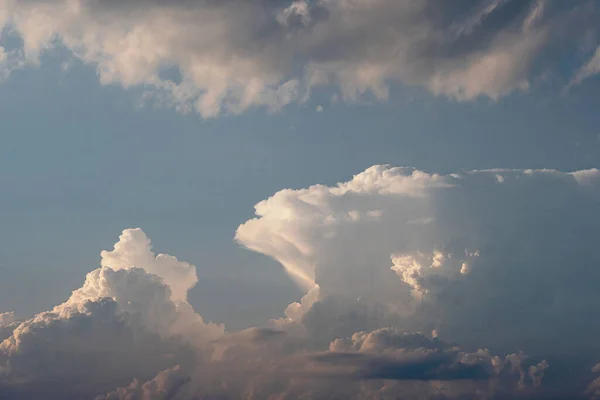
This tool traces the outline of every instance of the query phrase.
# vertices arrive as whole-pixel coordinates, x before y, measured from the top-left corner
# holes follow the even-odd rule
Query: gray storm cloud
[[[41,54],[51,48],[64,45],[79,60],[96,67],[101,83],[150,88],[145,95],[160,104],[175,107],[184,112],[195,110],[206,118],[224,113],[238,113],[256,105],[275,111],[291,103],[305,102],[315,87],[334,87],[335,97],[354,102],[366,93],[382,100],[388,99],[391,83],[422,87],[434,94],[461,100],[471,100],[482,96],[495,99],[517,90],[528,90],[550,70],[554,60],[566,52],[577,51],[591,58],[573,74],[576,84],[597,73],[597,58],[592,53],[598,42],[594,29],[599,20],[599,11],[593,0],[554,2],[541,0],[413,1],[381,0],[311,0],[278,1],[272,0],[182,1],[2,0],[0,4],[0,24],[5,44],[0,47],[0,77],[7,77],[12,70],[39,63]]]
[[[150,240],[140,229],[124,230],[113,250],[102,252],[101,267],[89,273],[82,287],[74,291],[66,302],[26,320],[16,320],[11,313],[0,314],[0,394],[9,399],[220,399],[398,399],[502,399],[591,398],[598,395],[597,370],[589,371],[600,358],[597,340],[600,327],[595,321],[599,256],[595,247],[600,231],[600,171],[590,170],[567,173],[550,170],[514,170],[468,171],[444,176],[406,168],[375,166],[336,186],[318,185],[299,190],[282,190],[256,206],[257,217],[239,226],[235,239],[249,248],[275,258],[308,293],[285,310],[285,317],[272,319],[267,326],[227,333],[223,326],[204,321],[187,301],[187,292],[198,280],[194,266],[168,255],[154,254]]]

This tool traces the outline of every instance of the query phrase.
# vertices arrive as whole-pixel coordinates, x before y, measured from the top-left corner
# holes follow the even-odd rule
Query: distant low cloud
[[[210,362],[201,365],[189,376],[179,367],[163,371],[154,378],[141,385],[138,381],[97,398],[97,400],[117,400],[155,398],[191,399],[204,396],[210,398],[259,399],[321,399],[335,397],[354,399],[395,399],[400,394],[409,399],[434,398],[469,398],[476,394],[480,396],[505,395],[526,397],[536,393],[533,380],[520,374],[526,366],[526,356],[514,354],[504,358],[493,356],[485,350],[472,353],[463,352],[438,340],[430,340],[418,334],[407,334],[388,329],[357,333],[351,338],[344,338],[331,343],[329,350],[321,352],[290,348],[294,341],[283,332],[251,329],[222,340],[227,347],[226,352]],[[377,347],[357,346],[356,342],[363,340],[374,342],[385,336],[393,337],[391,341],[376,343]],[[542,379],[544,374],[540,371],[536,377]]]
[[[582,49],[571,44],[587,42],[594,47],[599,44],[594,29],[600,18],[593,0],[558,2],[539,0],[453,0],[441,2],[430,0],[408,1],[384,0],[297,0],[282,2],[268,0],[192,1],[144,1],[38,0],[26,1],[4,0],[0,2],[0,26],[5,26],[3,37],[17,36],[23,45],[0,50],[0,77],[27,64],[37,64],[41,52],[57,46],[65,46],[81,61],[96,66],[101,83],[148,88],[146,96],[161,104],[175,107],[183,112],[195,110],[205,117],[213,117],[222,113],[239,113],[251,107],[261,106],[273,112],[289,104],[307,101],[314,87],[324,86],[333,87],[336,97],[353,102],[367,93],[382,101],[388,98],[392,82],[424,88],[434,94],[461,100],[471,100],[481,97],[496,99],[517,90],[529,90],[535,80],[550,69],[557,56]],[[575,79],[579,82],[597,72],[595,56],[580,71]]]

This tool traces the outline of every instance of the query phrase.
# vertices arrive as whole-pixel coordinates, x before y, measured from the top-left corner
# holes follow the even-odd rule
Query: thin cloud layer
[[[304,102],[317,86],[333,87],[336,97],[353,102],[367,93],[380,100],[388,99],[391,83],[422,87],[434,94],[461,100],[471,100],[482,96],[495,99],[517,90],[527,90],[548,71],[556,58],[573,51],[592,52],[598,41],[594,31],[599,15],[594,0],[581,0],[565,3],[540,0],[453,0],[440,3],[432,0],[407,1],[385,0],[304,0],[282,1],[267,0],[189,1],[155,1],[31,0],[27,1],[3,0],[0,4],[0,22],[5,42],[22,42],[22,46],[5,44],[0,49],[0,78],[16,68],[38,63],[43,52],[53,47],[64,46],[85,63],[96,66],[101,83],[147,88],[146,96],[161,104],[175,107],[184,112],[195,110],[207,118],[223,113],[239,113],[255,105],[275,111],[291,103]],[[597,71],[595,57],[581,68],[575,79],[579,82]],[[580,48],[585,39],[591,49]]]

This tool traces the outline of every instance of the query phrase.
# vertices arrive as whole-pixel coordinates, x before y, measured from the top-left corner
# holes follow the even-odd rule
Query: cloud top
[[[144,269],[147,273],[159,276],[167,285],[170,288],[173,301],[186,301],[188,290],[195,286],[198,281],[195,267],[186,262],[180,261],[175,257],[165,254],[161,254],[155,255],[152,251],[151,241],[140,228],[124,230],[119,238],[112,251],[102,251],[101,256],[101,265],[116,270],[127,269],[133,267],[138,267]]]

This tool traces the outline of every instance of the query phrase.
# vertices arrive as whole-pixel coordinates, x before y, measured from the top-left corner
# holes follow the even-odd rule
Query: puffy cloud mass
[[[352,180],[330,187],[319,185],[300,190],[283,190],[256,205],[257,217],[238,227],[236,239],[249,248],[275,258],[308,290],[315,287],[307,298],[314,304],[310,309],[300,304],[290,307],[288,317],[309,322],[325,332],[323,326],[339,317],[348,323],[347,336],[351,330],[372,329],[381,322],[399,324],[406,329],[430,332],[434,330],[443,337],[471,348],[486,347],[503,352],[525,351],[536,354],[553,353],[568,354],[575,350],[599,352],[600,325],[592,317],[599,301],[600,261],[596,243],[600,233],[600,171],[594,170],[566,173],[550,170],[507,170],[477,171],[446,175],[430,174],[408,168],[374,166],[355,176]],[[577,342],[562,340],[577,331]]]
[[[161,254],[155,255],[152,251],[152,247],[150,241],[142,230],[138,229],[129,229],[124,231],[115,245],[113,251],[103,251],[101,254],[101,265],[109,267],[114,270],[118,270],[127,269],[133,266],[142,266],[146,272],[159,276],[169,288],[171,292],[171,298],[175,301],[185,301],[187,298],[187,293],[189,289],[196,285],[198,279],[196,273],[196,268],[188,263],[180,261],[175,257],[165,254]]]
[[[14,322],[15,318],[14,313],[12,312],[6,312],[4,313],[0,313],[0,326],[4,326],[9,325]]]
[[[256,105],[275,111],[288,104],[305,101],[315,87],[328,86],[335,88],[335,97],[353,101],[367,92],[381,100],[388,98],[391,82],[422,87],[434,94],[467,101],[482,96],[496,99],[515,90],[526,90],[553,65],[556,58],[576,51],[583,52],[581,58],[590,55],[599,42],[595,28],[600,18],[594,0],[559,2],[539,0],[452,0],[440,2],[432,0],[405,1],[391,0],[273,0],[181,1],[1,0],[0,19],[5,44],[0,47],[0,78],[25,65],[38,63],[42,51],[63,45],[77,58],[96,67],[101,82],[148,88],[147,95],[162,104],[175,106],[182,111],[196,110],[207,118],[223,112],[237,113]],[[575,79],[579,82],[598,71],[596,56],[582,67]]]
[[[102,267],[89,273],[82,287],[74,291],[66,302],[26,320],[14,322],[12,314],[1,314],[11,328],[0,343],[0,392],[3,386],[12,387],[21,394],[19,398],[36,398],[44,394],[50,398],[79,398],[94,395],[118,382],[125,383],[133,377],[150,378],[158,371],[172,366],[174,360],[183,361],[202,356],[194,352],[204,344],[224,334],[223,326],[204,322],[185,299],[186,292],[176,295],[182,284],[177,278],[184,277],[192,287],[197,280],[195,267],[167,255],[154,256],[151,252],[150,242],[140,229],[125,230],[113,252],[103,252]],[[3,322],[0,329],[7,325]]]
[[[598,398],[599,325],[596,319],[600,259],[595,246],[600,233],[600,170],[565,173],[552,170],[489,170],[440,175],[404,168],[375,166],[336,186],[317,185],[301,190],[283,190],[256,205],[256,217],[239,226],[235,239],[249,248],[277,259],[307,293],[266,326],[227,333],[221,325],[205,322],[187,301],[187,292],[198,280],[194,266],[167,255],[154,255],[149,238],[139,229],[125,230],[112,250],[102,252],[101,267],[89,273],[84,283],[66,302],[26,320],[16,320],[11,313],[0,314],[0,394],[7,399],[219,399],[570,399]]]

